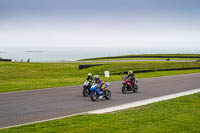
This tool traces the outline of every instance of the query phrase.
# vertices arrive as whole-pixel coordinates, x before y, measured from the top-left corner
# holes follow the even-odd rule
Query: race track
[[[115,82],[111,82],[109,87],[112,93],[112,97],[111,100],[100,100],[96,102],[91,101],[90,97],[86,97],[86,98],[82,96],[82,87],[80,86],[66,87],[52,88],[40,90],[27,91],[21,92],[5,93],[0,94],[0,128],[10,126],[43,120],[44,120],[80,113],[112,106],[119,105],[132,102],[146,99],[176,93],[190,90],[200,88],[200,73],[195,74],[191,74],[175,76],[170,76],[154,78],[143,79],[139,79],[139,89],[138,93],[122,94],[121,91],[121,81]]]

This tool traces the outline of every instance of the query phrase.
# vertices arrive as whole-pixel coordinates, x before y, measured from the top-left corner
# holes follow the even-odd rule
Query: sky
[[[10,49],[27,47],[25,48],[59,47],[57,48],[70,47],[121,47],[165,49],[200,49],[200,0],[0,0],[0,48],[6,48]]]

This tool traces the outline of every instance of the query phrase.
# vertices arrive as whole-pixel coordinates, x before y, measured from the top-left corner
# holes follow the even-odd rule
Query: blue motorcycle
[[[109,83],[105,83],[104,85],[103,83],[102,89],[98,89],[97,84],[93,84],[90,89],[91,93],[90,95],[91,97],[92,102],[93,101],[97,101],[97,100],[102,98],[109,99],[111,98],[111,93],[109,89],[107,88],[109,85]]]

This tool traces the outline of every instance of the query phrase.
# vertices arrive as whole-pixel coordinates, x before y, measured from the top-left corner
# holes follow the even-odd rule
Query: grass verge
[[[144,106],[139,107],[111,113],[102,114],[86,115],[82,115],[51,121],[23,126],[0,130],[1,133],[61,133],[89,133],[87,132],[94,133],[98,132],[107,133],[129,133],[138,132],[142,133],[151,132],[167,133],[172,132],[181,133],[185,133],[192,132],[196,133],[200,132],[200,127],[199,129],[200,121],[200,92],[195,94],[181,97],[169,100],[151,104]]]
[[[0,93],[5,92],[20,91],[25,90],[29,90],[45,88],[58,87],[64,86],[81,85],[84,81],[88,73],[90,72],[94,74],[98,74],[103,78],[103,73],[106,69],[112,73],[122,72],[129,70],[138,70],[164,68],[176,68],[193,67],[200,66],[200,62],[161,62],[158,61],[154,62],[134,62],[112,63],[103,63],[106,65],[92,67],[87,69],[78,70],[79,63],[16,63],[0,62]],[[195,70],[174,71],[158,72],[146,73],[140,74],[136,74],[136,78],[144,78],[160,76],[164,76],[182,74],[192,73],[196,73],[200,72],[200,70]],[[107,82],[121,80],[122,75],[111,75],[111,77],[107,79],[103,79]]]

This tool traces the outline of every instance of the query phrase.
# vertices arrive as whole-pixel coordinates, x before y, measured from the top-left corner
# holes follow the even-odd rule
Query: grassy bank
[[[165,59],[170,58],[176,60],[180,59],[181,60],[191,60],[191,59],[195,60],[200,59],[200,54],[143,54],[141,55],[126,55],[118,56],[102,57],[92,58],[82,59],[79,61],[95,60],[105,60],[109,59],[120,60],[133,59],[131,60],[138,59],[152,59],[150,60],[154,59],[156,60],[157,59]]]
[[[101,59],[92,59],[89,61],[108,61],[123,60],[161,60],[165,61],[169,58],[141,58],[143,57],[139,58],[127,58],[129,57],[125,58],[119,58],[121,57],[117,58],[113,58],[103,59],[105,58]],[[200,59],[200,58],[170,58],[170,61],[178,61],[176,60],[181,61],[196,61]],[[88,59],[84,60],[87,61],[87,60]]]
[[[194,67],[198,67],[200,66],[200,62],[174,62],[156,61],[144,61],[142,62],[122,62],[108,63],[105,65],[98,66],[89,68],[88,67],[87,71],[90,71],[94,73],[101,74],[106,70],[110,71],[112,73],[117,73],[126,71],[131,70],[149,70],[147,69],[154,70],[158,69],[173,68],[179,68]]]
[[[85,79],[88,72],[95,74],[99,74],[102,78],[103,77],[102,73],[106,70],[110,71],[111,73],[115,73],[130,70],[142,70],[146,69],[169,68],[174,68],[195,67],[200,66],[200,62],[131,62],[125,63],[127,62],[119,63],[105,63],[105,65],[92,67],[87,69],[80,70],[78,69],[79,63],[18,63],[0,62],[0,92],[9,92],[14,91],[29,90],[43,88],[57,87],[66,86],[79,85],[83,83]],[[137,79],[138,78],[150,77],[161,76],[174,75],[178,74],[195,73],[200,72],[200,70],[186,70],[182,71],[177,71],[157,72],[138,74],[136,74]],[[121,80],[122,75],[111,75],[110,79],[105,79],[106,82]]]
[[[199,129],[200,121],[200,93],[181,97],[175,99],[164,101],[143,106],[122,111],[97,115],[81,115],[63,119],[40,123],[18,127],[7,129],[0,130],[1,133],[86,133],[91,132],[91,133],[95,132],[110,133],[127,133],[140,132],[144,133],[148,132],[153,133],[151,132],[168,133],[170,132],[175,133],[185,133],[192,132],[196,133],[200,132],[200,127]]]

